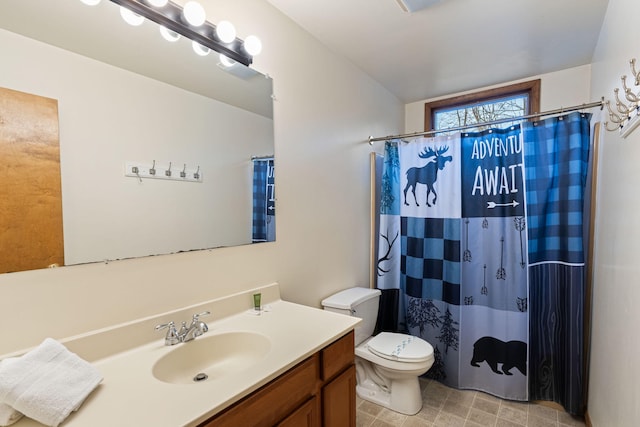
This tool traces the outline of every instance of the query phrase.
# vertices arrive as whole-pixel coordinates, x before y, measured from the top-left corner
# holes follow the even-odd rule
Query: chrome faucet
[[[191,324],[188,326],[186,322],[182,322],[182,325],[179,331],[175,328],[175,323],[171,321],[165,324],[160,324],[155,327],[156,330],[160,330],[166,328],[168,329],[165,339],[165,345],[170,346],[190,341],[203,334],[208,331],[208,325],[204,322],[200,320],[200,316],[205,316],[210,314],[209,310],[201,313],[195,314],[192,317]]]

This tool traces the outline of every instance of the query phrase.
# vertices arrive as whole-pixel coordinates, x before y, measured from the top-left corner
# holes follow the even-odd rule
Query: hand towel
[[[12,407],[4,403],[0,403],[0,426],[8,426],[13,424],[23,417],[23,414],[17,411]]]
[[[0,426],[4,427],[13,424],[23,417],[23,414],[13,408],[9,405],[4,403],[0,403]],[[0,361],[0,367],[5,360],[9,360],[9,358]]]
[[[21,357],[4,360],[0,367],[0,402],[7,404],[27,416],[41,423],[52,427],[56,427],[74,410],[78,408],[102,380],[102,376],[96,368],[68,350],[62,344],[48,337],[37,347]]]

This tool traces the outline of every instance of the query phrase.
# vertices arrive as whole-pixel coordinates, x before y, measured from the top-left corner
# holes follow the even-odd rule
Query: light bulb
[[[174,42],[180,39],[181,36],[177,32],[170,30],[163,26],[159,26],[159,29],[161,34],[164,39],[170,42]]]
[[[81,0],[81,2],[85,4],[90,6],[94,6],[100,3],[101,0]]]
[[[200,3],[193,1],[188,1],[184,6],[183,11],[183,15],[188,23],[194,26],[199,26],[203,24],[206,20],[206,13],[204,9]]]
[[[156,7],[164,7],[168,2],[168,0],[147,0],[150,4]]]
[[[255,56],[261,53],[262,49],[262,42],[258,37],[253,35],[249,35],[244,42],[244,48],[251,56]]]
[[[230,67],[234,65],[237,62],[229,58],[223,54],[220,54],[219,58],[222,65],[226,67]]]
[[[199,55],[200,56],[205,56],[209,54],[210,53],[210,49],[208,47],[204,46],[199,43],[195,41],[192,42],[192,47],[195,53]]]
[[[236,36],[236,32],[235,28],[231,22],[227,21],[220,21],[216,27],[216,35],[221,41],[225,43],[229,43],[235,40]]]
[[[144,17],[135,13],[130,10],[126,8],[121,6],[120,9],[120,13],[123,19],[129,24],[133,26],[137,26],[141,25],[144,21]]]

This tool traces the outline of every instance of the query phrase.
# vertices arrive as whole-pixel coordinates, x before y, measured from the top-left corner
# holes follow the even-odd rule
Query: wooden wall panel
[[[57,100],[7,89],[0,88],[0,273],[44,268],[53,264],[64,265],[59,136]]]

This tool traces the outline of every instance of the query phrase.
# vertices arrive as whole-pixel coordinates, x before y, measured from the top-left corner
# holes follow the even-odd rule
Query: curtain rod
[[[272,160],[274,159],[274,155],[273,154],[271,155],[267,155],[259,156],[255,155],[251,156],[251,159],[252,161],[257,160]]]
[[[488,126],[515,121],[519,121],[551,115],[562,114],[573,111],[598,107],[603,108],[604,104],[604,97],[602,97],[600,101],[570,107],[566,107],[539,113],[532,114],[513,118],[509,118],[455,127],[437,130],[396,135],[391,135],[383,137],[369,137],[367,142],[371,145],[377,141],[384,141],[392,139],[412,138],[422,136],[433,135],[439,133],[462,130],[482,126]]]

